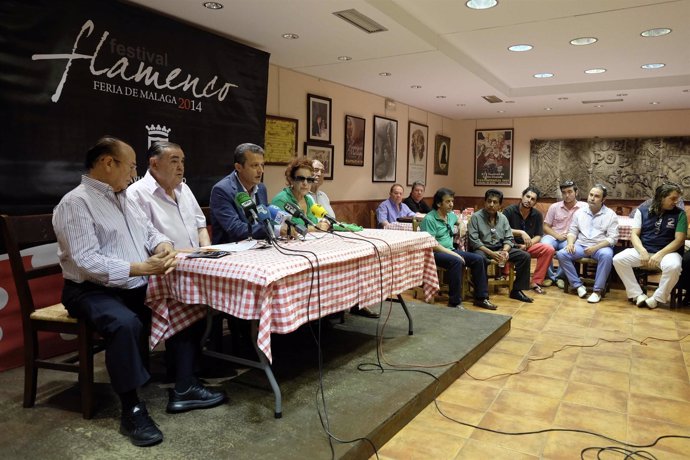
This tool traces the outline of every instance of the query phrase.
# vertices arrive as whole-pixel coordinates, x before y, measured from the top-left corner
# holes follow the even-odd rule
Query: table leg
[[[408,319],[408,335],[413,335],[413,320],[404,300],[401,294],[398,294],[396,298],[390,299],[392,301],[400,304],[402,308]]]

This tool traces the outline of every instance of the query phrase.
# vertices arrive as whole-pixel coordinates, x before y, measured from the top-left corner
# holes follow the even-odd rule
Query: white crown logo
[[[146,125],[146,128],[148,132],[149,136],[162,136],[168,139],[169,133],[172,131],[164,125],[152,125],[154,124],[150,125],[151,126]]]

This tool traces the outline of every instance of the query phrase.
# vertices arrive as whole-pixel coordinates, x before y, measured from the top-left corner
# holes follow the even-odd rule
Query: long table
[[[367,229],[359,233],[326,234],[312,240],[291,242],[281,245],[290,250],[282,252],[272,247],[239,252],[220,259],[189,258],[179,254],[177,269],[166,276],[154,276],[150,278],[146,302],[152,310],[151,347],[206,316],[206,305],[239,318],[256,321],[256,348],[271,363],[271,333],[290,333],[309,321],[348,309],[354,305],[367,306],[395,296],[410,288],[422,286],[427,301],[431,300],[439,287],[432,248],[437,244],[435,239],[425,232],[390,231]],[[267,366],[254,366],[265,370],[275,392],[279,391]],[[276,393],[276,414],[280,413],[278,392]],[[292,251],[307,251],[298,256]]]

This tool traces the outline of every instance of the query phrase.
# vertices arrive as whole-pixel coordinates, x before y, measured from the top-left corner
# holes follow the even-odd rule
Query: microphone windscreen
[[[327,213],[324,207],[316,203],[314,203],[311,207],[310,209],[313,215],[314,214],[317,218],[321,218],[320,219],[325,217]]]
[[[235,197],[235,201],[238,205],[242,206],[242,204],[251,199],[247,192],[241,191],[243,192],[238,192]]]
[[[271,217],[269,212],[266,208],[266,207],[260,204],[257,207],[257,211],[260,222],[271,220]]]

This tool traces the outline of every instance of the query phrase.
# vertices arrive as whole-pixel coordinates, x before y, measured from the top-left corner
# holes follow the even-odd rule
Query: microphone
[[[315,226],[303,211],[297,206],[289,202],[285,202],[285,211],[292,215],[294,217],[299,218],[303,220],[307,226],[312,225],[310,226]]]
[[[335,219],[328,214],[324,207],[316,203],[311,206],[310,210],[316,217],[320,219],[324,218],[328,220],[332,225],[341,224]]]
[[[260,204],[256,206],[258,214],[258,221],[263,224],[266,230],[269,241],[275,241],[276,237],[274,231],[273,226],[271,222],[271,217],[269,212],[264,205]]]
[[[278,207],[274,205],[269,205],[268,209],[270,213],[271,218],[277,225],[281,226],[286,223],[289,226],[293,226],[300,235],[305,236],[308,232],[306,228],[301,225],[295,224],[291,221],[292,215],[282,210]]]
[[[247,192],[238,192],[235,197],[235,201],[243,210],[247,219],[251,221],[259,222],[259,218],[256,206],[250,197]]]

